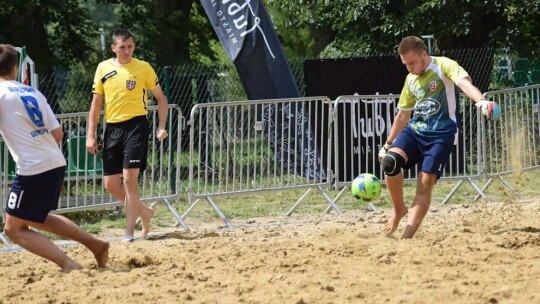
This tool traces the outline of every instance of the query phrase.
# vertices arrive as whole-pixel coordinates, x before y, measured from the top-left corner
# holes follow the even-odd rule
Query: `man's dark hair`
[[[128,39],[133,37],[133,36],[130,31],[129,31],[125,29],[118,29],[114,31],[112,35],[112,43],[115,44],[117,40],[121,39],[121,41],[125,41]]]
[[[0,44],[0,76],[4,76],[8,75],[12,72],[14,65],[15,67],[18,63],[18,53],[16,49],[11,45],[7,44]]]

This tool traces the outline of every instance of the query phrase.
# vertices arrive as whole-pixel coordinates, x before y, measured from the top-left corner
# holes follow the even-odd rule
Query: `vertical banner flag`
[[[26,47],[24,46],[20,48],[17,48],[19,52],[19,62],[18,66],[19,70],[18,72],[17,81],[27,85],[30,85],[30,76],[28,60],[27,61]]]
[[[261,0],[200,0],[210,21],[229,57],[235,66],[249,100],[293,98],[301,97],[299,91],[270,18]],[[290,164],[286,170],[301,172],[306,177],[315,179],[326,179],[325,168],[321,167],[320,154],[317,150],[317,145],[308,124],[309,119],[301,106],[277,106],[265,107],[262,115],[264,120],[267,138],[279,162],[283,159],[291,159],[291,153],[295,153],[294,145],[302,145],[304,149],[298,151],[295,159],[301,158],[304,164],[311,163],[311,168],[293,168],[296,164]],[[302,143],[294,143],[294,137],[286,138],[278,138],[284,134],[296,134],[296,138],[301,138]],[[282,134],[275,134],[269,130],[283,130]],[[272,117],[286,117],[287,119],[272,119]],[[277,142],[281,143],[275,146]]]

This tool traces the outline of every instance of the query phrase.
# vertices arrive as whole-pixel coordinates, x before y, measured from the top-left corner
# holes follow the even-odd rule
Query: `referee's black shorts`
[[[143,172],[146,168],[146,161],[148,145],[149,129],[149,125],[146,116],[137,116],[126,121],[117,123],[107,123],[104,135],[103,164],[104,175],[113,175],[122,173],[124,168],[138,168]]]

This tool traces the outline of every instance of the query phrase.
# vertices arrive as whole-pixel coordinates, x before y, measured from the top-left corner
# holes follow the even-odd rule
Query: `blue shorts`
[[[36,175],[24,176],[17,174],[11,187],[8,200],[6,206],[6,213],[10,215],[24,220],[41,223],[44,223],[50,211],[57,209],[59,199],[64,177],[66,167],[62,166]]]
[[[402,149],[406,154],[408,159],[403,168],[408,170],[420,162],[420,171],[427,173],[436,174],[439,179],[449,159],[450,154],[453,148],[454,136],[449,137],[445,139],[438,138],[437,142],[431,142],[422,138],[413,130],[409,127],[406,127],[398,136],[391,146]]]

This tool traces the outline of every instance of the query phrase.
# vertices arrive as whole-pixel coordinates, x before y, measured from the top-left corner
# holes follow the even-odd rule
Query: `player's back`
[[[44,96],[34,88],[15,81],[2,81],[0,85],[0,132],[16,163],[18,173],[22,175],[31,175],[40,173],[66,164],[65,159],[54,138],[50,132],[60,126]]]

